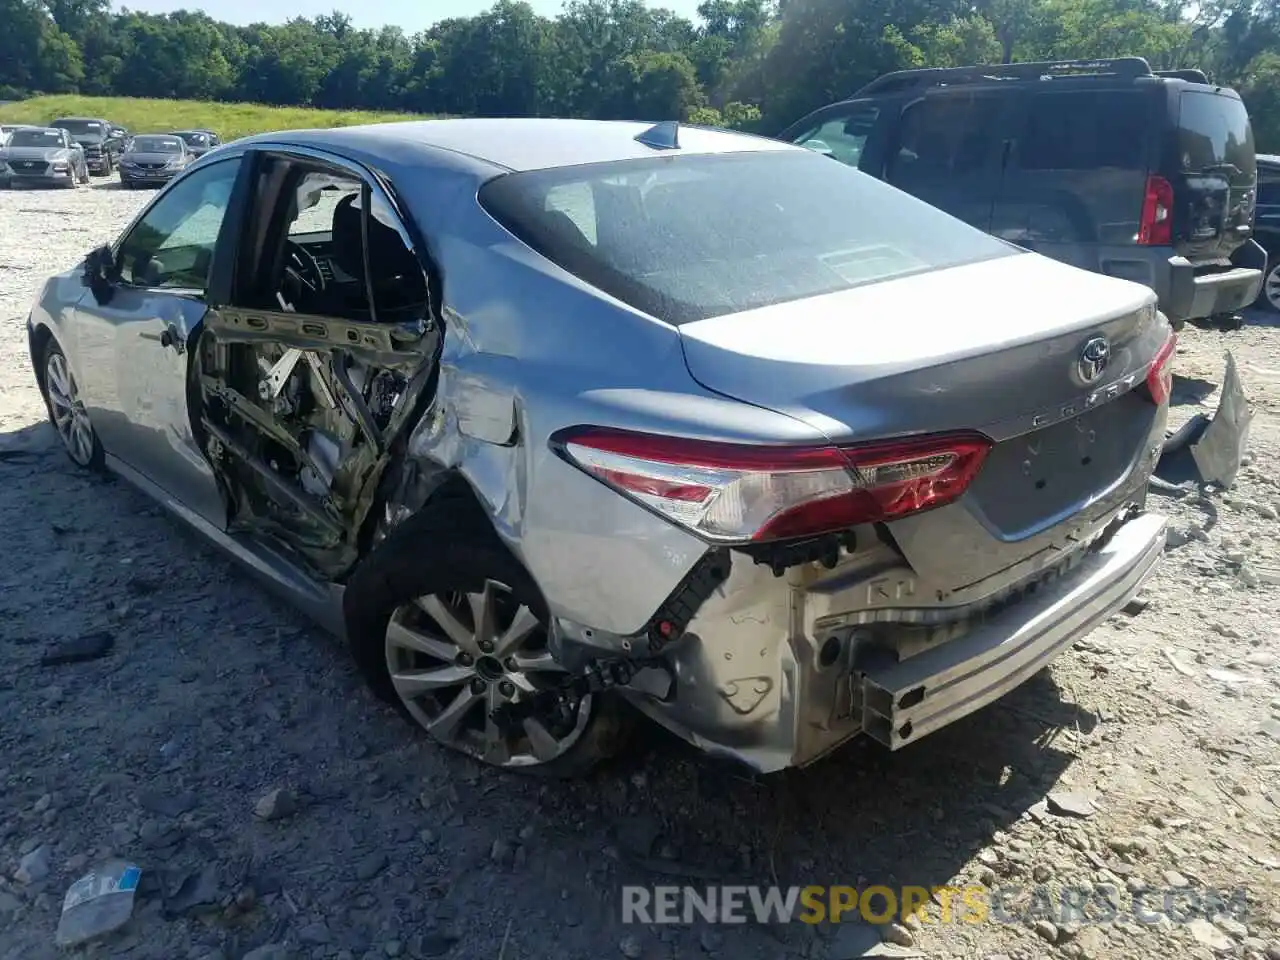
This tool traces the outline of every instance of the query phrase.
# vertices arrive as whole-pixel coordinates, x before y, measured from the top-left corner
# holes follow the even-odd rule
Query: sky
[[[403,0],[362,0],[348,9],[336,0],[184,0],[128,0],[116,6],[152,13],[166,13],[181,9],[199,9],[217,19],[239,25],[256,22],[281,23],[294,16],[310,17],[340,10],[348,15],[357,27],[378,27],[389,24],[399,26],[409,35],[449,17],[474,15],[490,7],[493,0],[432,0],[414,3]],[[699,0],[663,0],[659,5],[693,19]],[[528,0],[537,13],[553,17],[561,10],[564,0]]]

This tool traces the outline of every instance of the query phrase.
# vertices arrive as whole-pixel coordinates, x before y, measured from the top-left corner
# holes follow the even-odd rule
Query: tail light
[[[1162,404],[1169,400],[1172,392],[1173,363],[1177,340],[1176,334],[1172,333],[1155,355],[1147,372],[1146,385],[1154,403]]]
[[[1174,198],[1172,185],[1163,177],[1152,175],[1147,178],[1145,189],[1137,242],[1142,245],[1162,246],[1172,243],[1172,215]]]
[[[563,430],[551,441],[562,456],[612,488],[704,538],[722,542],[756,542],[816,535],[865,523],[890,520],[949,503],[960,497],[975,478],[992,444],[988,438],[975,434],[952,434],[848,446],[772,446],[713,442],[594,427]]]

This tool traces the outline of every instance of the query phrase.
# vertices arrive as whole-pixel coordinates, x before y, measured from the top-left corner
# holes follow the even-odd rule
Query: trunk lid
[[[1145,458],[1161,410],[1139,390],[1148,366],[1169,332],[1154,310],[1154,296],[1146,287],[1067,266],[1034,254],[1023,254],[864,286],[834,294],[686,324],[680,327],[689,373],[705,387],[739,400],[794,416],[836,441],[859,441],[922,433],[976,429],[996,441],[977,479],[957,504],[892,522],[888,527],[917,573],[953,588],[971,584],[1043,550],[1064,523],[1112,506],[1109,500]],[[1102,338],[1109,354],[1102,370],[1086,378],[1085,346]]]
[[[1230,92],[1205,89],[1185,89],[1178,92],[1176,162],[1170,165],[1174,190],[1174,246],[1178,253],[1195,262],[1227,261],[1233,252],[1250,237],[1257,177],[1254,141],[1248,114],[1242,101]]]

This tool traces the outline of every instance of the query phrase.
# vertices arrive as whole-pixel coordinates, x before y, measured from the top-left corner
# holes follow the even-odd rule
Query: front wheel
[[[618,703],[605,695],[561,696],[560,703],[504,718],[504,706],[528,704],[540,691],[563,688],[568,676],[548,649],[548,610],[533,580],[493,531],[486,517],[470,498],[450,497],[397,528],[351,583],[346,593],[348,625],[353,654],[371,688],[438,743],[498,767],[555,777],[577,777],[622,748],[627,728]]]
[[[79,394],[77,384],[62,349],[51,338],[45,351],[43,385],[50,421],[58,435],[67,454],[76,465],[90,470],[101,470],[104,464],[104,453]]]
[[[1263,280],[1260,303],[1267,306],[1273,311],[1280,312],[1280,252],[1271,253]]]

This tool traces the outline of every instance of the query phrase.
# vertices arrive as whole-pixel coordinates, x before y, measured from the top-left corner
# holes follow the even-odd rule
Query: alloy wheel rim
[[[503,767],[538,766],[561,757],[580,740],[591,713],[591,695],[584,695],[564,717],[528,716],[504,729],[493,719],[494,710],[505,704],[518,704],[565,679],[565,672],[548,651],[546,626],[502,584],[488,579],[480,591],[422,596],[394,611],[388,624],[385,643],[387,667],[395,693],[411,716],[437,741],[490,764]]]
[[[1270,268],[1264,280],[1264,295],[1267,301],[1273,309],[1280,310],[1280,259]]]
[[[46,387],[55,428],[68,453],[78,465],[87,466],[92,460],[94,449],[94,436],[87,412],[78,394],[78,387],[67,366],[65,358],[61,353],[55,352],[50,355],[46,365]]]

